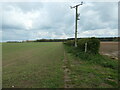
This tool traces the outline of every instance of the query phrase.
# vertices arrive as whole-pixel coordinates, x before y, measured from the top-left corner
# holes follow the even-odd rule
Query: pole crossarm
[[[75,8],[83,4],[79,4],[70,8]]]
[[[81,2],[81,4],[76,5],[72,7],[73,6],[69,6],[72,8],[70,9],[75,8],[79,6],[84,4],[83,3],[83,2]]]

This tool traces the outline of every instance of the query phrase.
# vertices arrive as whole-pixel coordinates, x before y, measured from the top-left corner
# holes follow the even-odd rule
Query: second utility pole
[[[77,47],[77,20],[79,20],[79,18],[78,18],[80,14],[77,13],[78,9],[78,5],[79,6],[83,4],[83,2],[80,2],[82,3],[75,6],[71,7],[71,9],[74,8],[76,9],[76,13],[75,26],[75,47]]]

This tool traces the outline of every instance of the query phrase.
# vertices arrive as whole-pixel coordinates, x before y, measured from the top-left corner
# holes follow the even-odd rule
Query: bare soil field
[[[111,57],[112,58],[118,59],[118,51],[119,53],[118,48],[118,42],[101,42],[100,45],[100,54],[106,55]]]

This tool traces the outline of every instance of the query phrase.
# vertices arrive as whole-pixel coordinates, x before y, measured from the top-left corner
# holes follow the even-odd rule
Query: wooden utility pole
[[[76,9],[76,13],[75,24],[75,47],[77,47],[77,21],[81,19],[77,18],[81,15],[79,14],[78,13],[78,6],[82,5],[83,3],[82,1],[81,4],[76,5],[72,7],[71,5],[71,9],[74,8]]]

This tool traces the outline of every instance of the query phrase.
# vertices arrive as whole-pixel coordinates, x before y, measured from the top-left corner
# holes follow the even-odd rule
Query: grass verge
[[[117,60],[113,60],[105,56],[103,56],[99,54],[93,54],[81,52],[76,48],[65,45],[64,46],[64,47],[66,51],[68,60],[69,60],[69,65],[68,65],[71,71],[70,78],[71,76],[72,83],[75,89],[76,88],[117,88],[118,86],[118,62]]]

